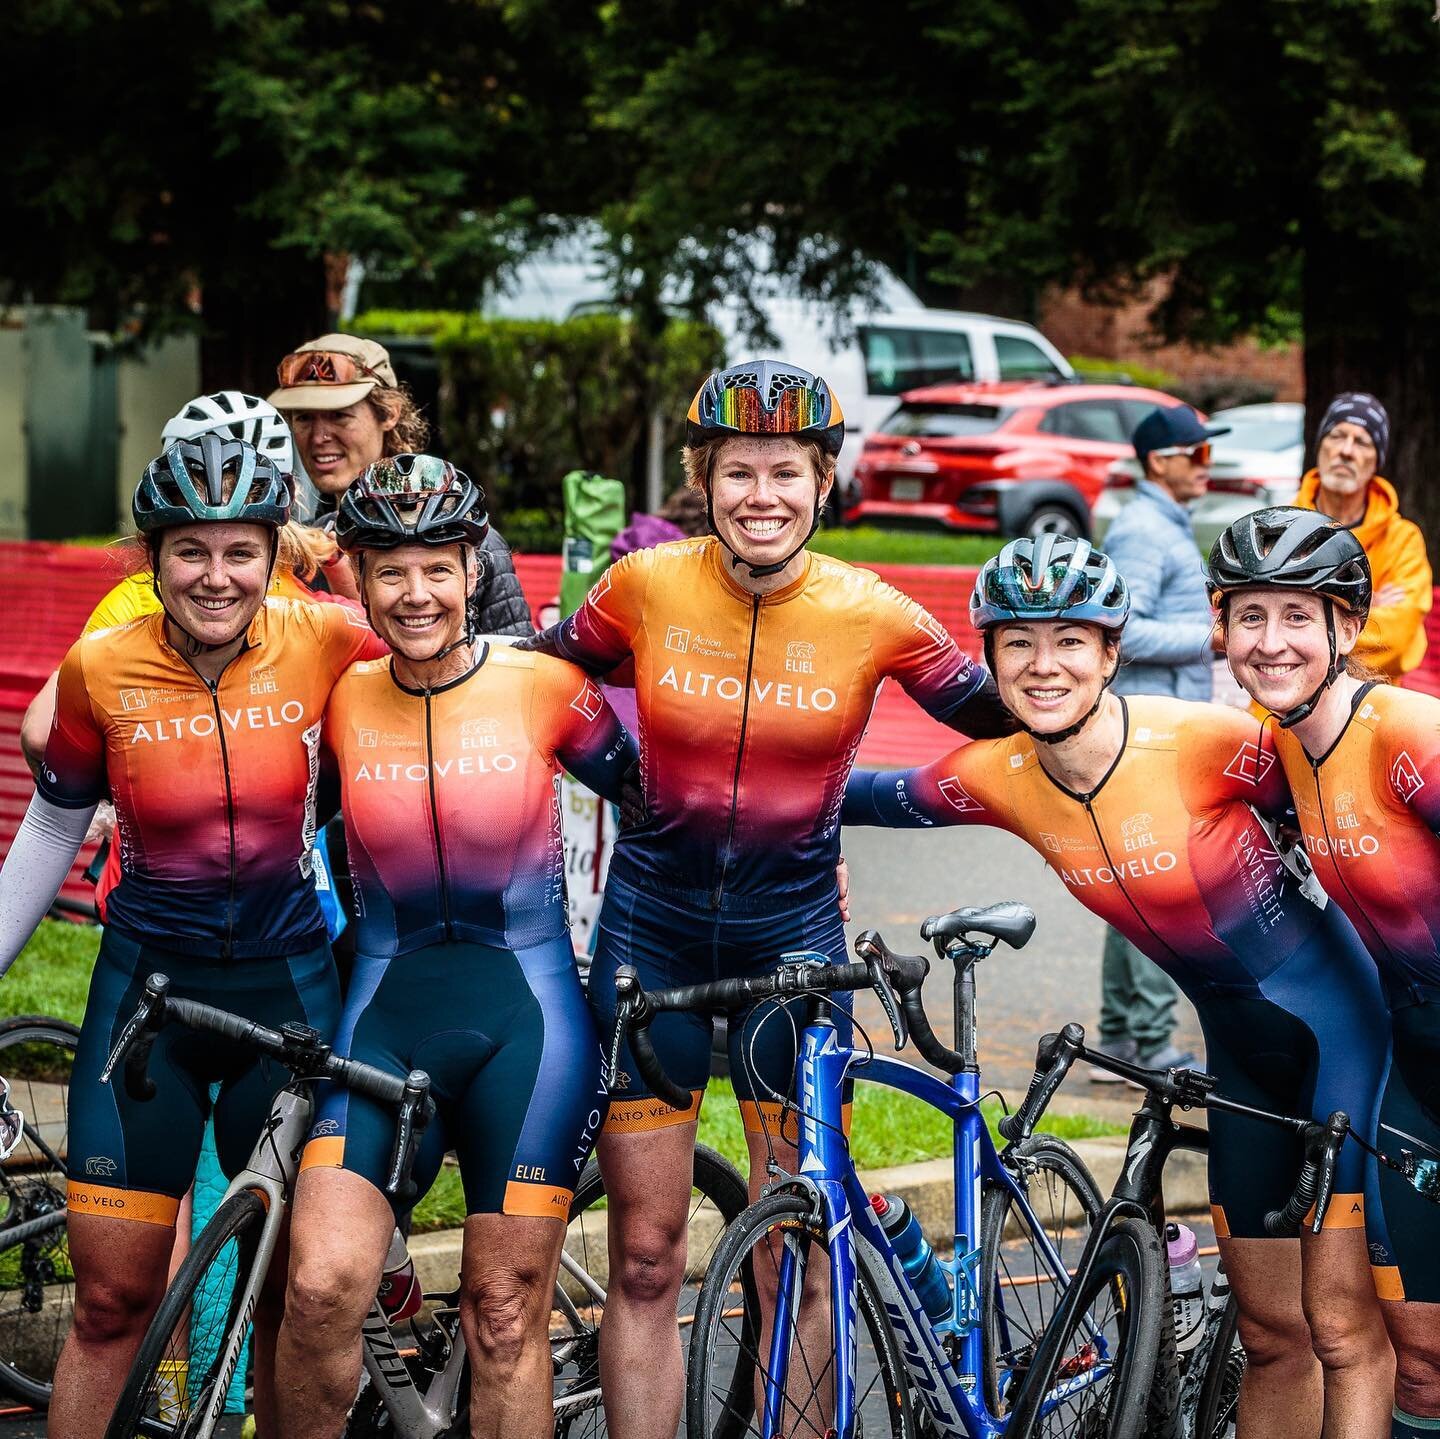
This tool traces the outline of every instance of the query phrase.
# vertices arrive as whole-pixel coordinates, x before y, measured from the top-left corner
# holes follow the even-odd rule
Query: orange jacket
[[[1388,481],[1378,475],[1371,479],[1365,514],[1353,530],[1370,560],[1374,589],[1377,594],[1387,585],[1399,586],[1406,593],[1403,601],[1373,605],[1353,655],[1357,660],[1395,680],[1419,666],[1426,652],[1425,618],[1431,608],[1433,579],[1422,532],[1414,523],[1400,516],[1396,491]],[[1305,475],[1294,503],[1301,508],[1315,509],[1319,488],[1318,471],[1312,470]]]

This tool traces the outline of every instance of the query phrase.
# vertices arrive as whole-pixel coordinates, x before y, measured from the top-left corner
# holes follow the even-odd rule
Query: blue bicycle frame
[[[787,1182],[808,1192],[825,1232],[829,1260],[835,1361],[834,1430],[843,1439],[855,1433],[857,1345],[857,1241],[869,1247],[872,1271],[890,1327],[898,1338],[913,1391],[921,1396],[939,1433],[949,1439],[987,1439],[1004,1433],[1007,1421],[990,1413],[977,1380],[983,1360],[980,1297],[977,1278],[982,1185],[989,1183],[1008,1191],[1057,1285],[1069,1283],[1064,1264],[1013,1174],[1000,1162],[979,1108],[979,1068],[971,1062],[948,1083],[904,1061],[842,1046],[826,1004],[804,1029],[796,1070],[796,1092],[799,1096],[799,1174]],[[954,1179],[955,1205],[954,1262],[940,1261],[952,1280],[952,1314],[946,1322],[932,1325],[870,1203],[854,1167],[842,1126],[843,1084],[850,1075],[899,1090],[950,1116],[955,1128]],[[794,1247],[786,1244],[781,1255],[775,1316],[764,1393],[763,1436],[779,1434],[792,1336],[804,1275]],[[1109,1372],[1102,1335],[1096,1335],[1101,1361],[1085,1373],[1084,1382],[1092,1384]],[[958,1365],[942,1341],[944,1334],[958,1339]],[[1068,1384],[1045,1402],[1047,1410],[1076,1387]]]

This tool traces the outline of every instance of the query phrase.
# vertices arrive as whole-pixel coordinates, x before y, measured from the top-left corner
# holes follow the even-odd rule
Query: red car
[[[843,515],[845,520],[926,520],[959,530],[1017,535],[1039,534],[1089,535],[1091,509],[1115,460],[1134,458],[1129,436],[1153,408],[1181,403],[1163,392],[1129,385],[1003,383],[938,385],[904,393],[899,408],[866,440]]]

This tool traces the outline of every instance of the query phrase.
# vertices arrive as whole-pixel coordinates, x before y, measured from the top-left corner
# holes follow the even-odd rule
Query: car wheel
[[[1019,528],[1019,533],[1028,538],[1046,533],[1064,537],[1076,538],[1085,536],[1088,528],[1074,510],[1064,504],[1048,503],[1037,506],[1026,515]]]

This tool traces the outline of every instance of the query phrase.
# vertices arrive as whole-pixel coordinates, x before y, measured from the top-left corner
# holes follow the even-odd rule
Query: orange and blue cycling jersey
[[[989,679],[922,608],[869,572],[811,553],[799,578],[767,596],[751,595],[730,577],[725,552],[713,537],[668,543],[628,555],[601,575],[578,612],[534,642],[594,674],[608,673],[633,657],[645,818],[621,831],[610,871],[647,890],[672,893],[717,910],[834,885],[842,793],[882,681],[892,676],[934,717],[970,732],[1000,733]]]
[[[1288,778],[1308,855],[1325,890],[1348,914],[1393,989],[1440,985],[1440,715],[1440,700],[1380,683],[1360,688],[1344,731],[1324,755],[1312,760],[1293,731],[1277,730],[1275,743]]]
[[[386,958],[444,941],[462,941],[499,948],[526,949],[565,933],[564,859],[556,785],[559,766],[602,794],[618,796],[622,777],[635,760],[634,743],[587,676],[554,658],[486,644],[475,669],[432,692],[407,689],[396,679],[389,657],[355,666],[335,687],[325,718],[324,745],[338,763],[356,907],[356,949],[361,956]]]
[[[1254,810],[1279,818],[1291,801],[1272,738],[1252,717],[1233,709],[1156,697],[1122,698],[1125,740],[1110,771],[1090,794],[1071,793],[1045,772],[1029,735],[971,744],[928,766],[908,771],[856,774],[846,790],[844,822],[904,827],[982,823],[1007,830],[1031,844],[1085,907],[1114,926],[1171,975],[1196,1006],[1206,1039],[1207,1065],[1228,1097],[1287,1113],[1369,1115],[1380,1080],[1386,1041],[1384,1008],[1374,967],[1344,914],[1307,890],[1286,866]],[[1299,1151],[1260,1123],[1212,1114],[1211,1187],[1219,1233],[1262,1238],[1264,1211],[1283,1202],[1293,1186]],[[1331,1227],[1363,1225],[1365,1165],[1357,1146],[1347,1146],[1336,1187],[1347,1199],[1330,1210]]]
[[[385,648],[361,617],[347,608],[270,599],[256,612],[242,649],[213,684],[204,681],[166,640],[161,613],[82,638],[71,648],[60,671],[55,718],[36,785],[45,798],[64,807],[86,807],[108,796],[114,801],[122,878],[107,900],[108,923],[145,941],[179,953],[242,959],[292,954],[324,940],[324,924],[314,890],[310,853],[315,833],[315,790],[324,707],[335,681],[352,662]]]

